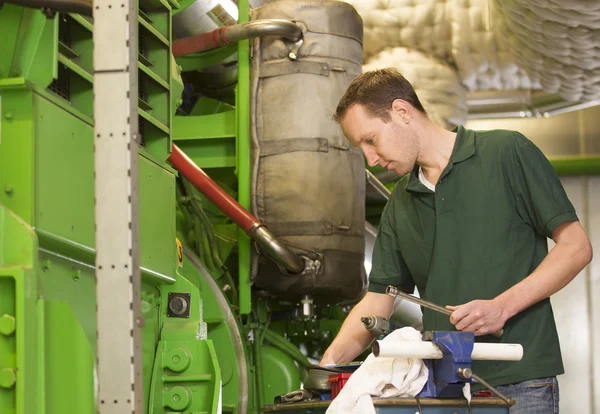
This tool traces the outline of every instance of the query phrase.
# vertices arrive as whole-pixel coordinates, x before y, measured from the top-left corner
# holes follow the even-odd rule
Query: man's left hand
[[[446,306],[447,309],[453,311],[450,317],[450,322],[455,325],[456,329],[460,331],[474,332],[476,336],[487,335],[498,331],[504,327],[507,319],[506,313],[501,306],[492,300],[475,300],[459,306]]]

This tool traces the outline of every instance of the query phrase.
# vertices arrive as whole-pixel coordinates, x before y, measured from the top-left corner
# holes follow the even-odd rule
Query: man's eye
[[[367,143],[371,145],[374,144],[374,138],[372,137],[367,139]]]

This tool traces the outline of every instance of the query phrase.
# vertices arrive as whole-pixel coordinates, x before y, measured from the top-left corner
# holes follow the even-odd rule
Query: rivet
[[[9,111],[8,110],[5,114],[5,118],[8,120],[12,120],[13,118],[13,113]]]
[[[11,184],[7,184],[4,189],[4,190],[7,195],[11,195],[13,193],[14,189]]]
[[[11,368],[5,368],[0,370],[0,387],[8,389],[13,387],[16,382],[16,377],[15,370]]]
[[[0,317],[0,334],[2,334],[6,336],[10,335],[15,332],[16,326],[15,317],[11,315],[5,314]]]

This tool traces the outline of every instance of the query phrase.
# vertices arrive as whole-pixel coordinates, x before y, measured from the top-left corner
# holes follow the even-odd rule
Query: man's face
[[[340,123],[346,137],[353,146],[361,148],[370,166],[379,165],[389,170],[393,170],[400,176],[407,174],[414,168],[419,152],[419,146],[417,138],[409,123],[404,122],[399,113],[390,111],[392,119],[387,123],[380,118],[369,115],[362,105],[354,104],[347,111]]]

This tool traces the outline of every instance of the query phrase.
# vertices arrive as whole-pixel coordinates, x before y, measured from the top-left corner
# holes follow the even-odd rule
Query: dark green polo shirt
[[[459,305],[477,299],[492,299],[531,274],[548,253],[547,240],[557,226],[564,222],[578,219],[557,175],[550,163],[534,144],[517,132],[501,130],[475,132],[458,126],[456,140],[449,164],[441,174],[434,193],[425,187],[418,179],[418,166],[397,183],[382,216],[374,249],[372,270],[369,279],[369,291],[383,293],[389,284],[411,293],[416,285],[422,297],[439,305]],[[537,378],[557,375],[564,372],[557,333],[550,301],[545,299],[507,321],[501,340],[490,336],[477,337],[475,341],[517,343],[524,346],[524,358],[518,362],[474,362],[472,370],[493,385],[507,384]],[[448,316],[423,308],[424,330],[454,330]]]

